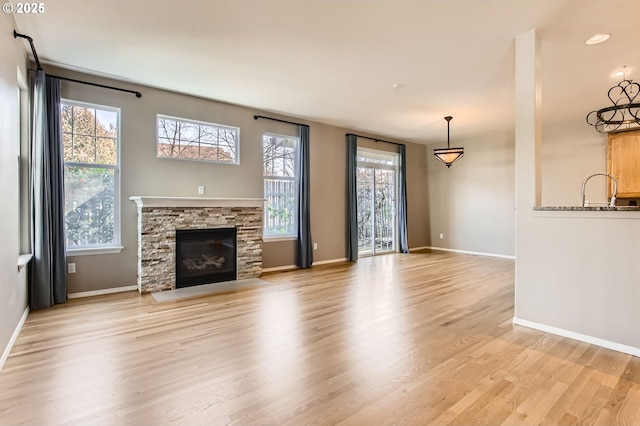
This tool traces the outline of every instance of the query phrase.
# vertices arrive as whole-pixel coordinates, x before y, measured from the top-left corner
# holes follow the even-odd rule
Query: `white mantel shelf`
[[[202,197],[172,197],[150,196],[132,196],[128,198],[140,208],[145,207],[145,208],[164,207],[170,208],[181,207],[259,207],[263,206],[265,198],[224,198]]]

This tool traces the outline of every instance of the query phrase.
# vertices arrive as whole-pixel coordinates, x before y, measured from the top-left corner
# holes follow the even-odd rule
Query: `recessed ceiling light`
[[[400,89],[404,87],[404,85],[400,83],[396,83],[391,86],[395,89]]]
[[[585,41],[585,44],[589,45],[593,45],[601,43],[609,39],[610,35],[608,34],[596,34]]]

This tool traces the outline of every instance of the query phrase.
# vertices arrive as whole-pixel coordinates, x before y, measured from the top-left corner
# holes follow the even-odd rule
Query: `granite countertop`
[[[584,207],[578,206],[542,206],[540,207],[533,207],[533,211],[640,211],[640,206],[617,206],[613,207],[605,206],[588,206]]]

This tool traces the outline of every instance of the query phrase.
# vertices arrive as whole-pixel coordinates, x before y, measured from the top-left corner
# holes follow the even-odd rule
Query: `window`
[[[298,174],[297,161],[297,152],[299,141],[298,137],[284,136],[272,134],[263,134],[264,183],[264,193],[266,200],[264,212],[264,237],[297,237],[297,184]]]
[[[19,215],[19,241],[20,253],[24,254],[31,253],[30,222],[31,206],[29,182],[30,156],[29,140],[28,136],[29,132],[29,98],[26,80],[18,67],[17,75],[18,87],[17,92],[19,109],[18,110],[18,174],[19,204],[20,208]]]
[[[85,104],[63,100],[61,115],[64,149],[65,219],[66,245],[69,251],[120,246],[119,217],[119,109],[95,105]]]
[[[157,115],[157,158],[166,158],[196,160],[220,163],[239,164],[238,150],[239,140],[239,128],[210,123],[206,123]]]

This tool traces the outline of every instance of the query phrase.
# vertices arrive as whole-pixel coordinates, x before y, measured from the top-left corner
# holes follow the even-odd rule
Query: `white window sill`
[[[298,239],[297,236],[263,236],[263,242],[269,242],[288,241],[295,241]]]
[[[67,257],[81,256],[88,255],[93,255],[112,254],[119,253],[125,248],[121,246],[111,246],[109,247],[90,248],[76,249],[67,249]]]
[[[17,269],[19,273],[29,262],[30,262],[33,257],[33,254],[29,253],[25,254],[23,254],[19,255],[17,265]]]

